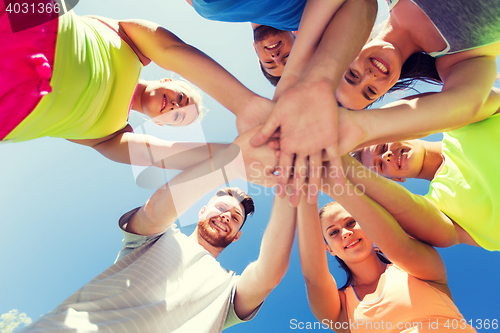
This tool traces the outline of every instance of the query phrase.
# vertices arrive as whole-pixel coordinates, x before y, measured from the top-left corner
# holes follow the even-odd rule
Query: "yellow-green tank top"
[[[443,145],[443,153],[445,157],[444,168],[431,183],[429,193],[425,196],[432,201],[448,216],[464,229],[482,247],[491,251],[500,251],[500,245],[500,118],[500,114],[496,114],[487,119],[444,134]]]
[[[138,57],[128,44],[120,38],[116,32],[98,20],[93,18],[77,16],[71,11],[59,18],[58,32],[53,73],[50,82],[53,92],[43,97],[37,106],[5,139],[15,141],[25,141],[45,136],[72,139],[92,139],[105,137],[127,126],[127,120],[132,98],[143,66]]]

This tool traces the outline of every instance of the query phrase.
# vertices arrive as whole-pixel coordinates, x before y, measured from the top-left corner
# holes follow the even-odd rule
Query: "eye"
[[[348,222],[346,226],[351,228],[355,226],[356,225],[356,221],[354,220],[352,220]]]
[[[388,148],[388,144],[386,143],[382,145],[382,151],[385,152],[386,152]]]
[[[179,103],[180,105],[184,97],[184,95],[182,92],[179,96]]]
[[[381,161],[379,164],[379,172],[383,172],[383,164]]]
[[[349,70],[349,72],[352,77],[356,79],[358,79],[358,76],[354,74],[355,73],[351,70]]]
[[[188,98],[187,96],[185,105],[188,105],[190,102],[189,96]]]
[[[338,234],[338,230],[333,230],[330,234],[330,236],[334,237],[335,236]]]

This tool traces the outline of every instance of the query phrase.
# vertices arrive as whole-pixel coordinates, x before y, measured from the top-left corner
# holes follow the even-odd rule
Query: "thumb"
[[[260,146],[267,142],[272,135],[273,135],[280,125],[280,122],[278,117],[277,117],[275,112],[273,111],[264,126],[254,135],[250,141],[250,144],[256,147]]]

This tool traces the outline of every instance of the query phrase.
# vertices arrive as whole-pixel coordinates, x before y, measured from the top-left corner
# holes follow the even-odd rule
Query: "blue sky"
[[[112,264],[121,246],[122,236],[117,226],[117,220],[125,212],[144,203],[155,190],[137,187],[132,167],[109,161],[91,149],[59,139],[44,138],[24,143],[0,144],[0,190],[2,238],[0,245],[0,314],[15,308],[34,319],[51,310],[84,284]],[[199,48],[220,63],[250,89],[266,97],[272,97],[273,89],[260,72],[251,42],[252,32],[249,24],[222,23],[209,21],[200,17],[182,0],[161,1],[157,0],[83,0],[76,6],[75,12],[80,15],[90,14],[119,19],[140,18],[159,23],[176,34],[186,42]],[[498,282],[500,255],[469,246],[457,246],[452,248],[439,250],[447,265],[449,282],[455,302],[467,320],[500,319],[500,307],[496,299],[500,294]],[[289,270],[281,283],[268,298],[257,317],[252,322],[231,327],[227,332],[293,332],[289,321],[311,322],[315,320],[309,308],[296,245],[293,250]],[[244,226],[242,237],[223,252],[219,258],[223,266],[239,273],[258,256],[260,240],[271,212],[272,197],[270,190],[241,183],[256,200],[257,212]],[[237,136],[233,115],[205,94],[205,104],[210,111],[202,122],[202,130],[194,126],[176,129],[163,127],[160,136],[173,140],[189,141],[230,142]],[[151,65],[146,67],[141,75],[145,80],[179,76]],[[415,193],[426,194],[427,181],[409,181],[404,185]],[[196,220],[197,213],[203,204],[203,199],[182,218]],[[343,275],[331,259],[331,271],[339,281],[343,281]],[[135,127],[143,121],[133,113],[130,120]],[[182,227],[184,233],[191,233],[193,226]],[[330,200],[322,195],[320,205]],[[380,3],[382,13],[387,5]]]

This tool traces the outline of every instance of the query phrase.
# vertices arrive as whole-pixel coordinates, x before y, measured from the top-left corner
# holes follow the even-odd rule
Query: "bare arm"
[[[409,237],[392,214],[387,210],[385,205],[375,201],[345,178],[342,177],[337,185],[331,177],[327,179],[328,188],[334,188],[335,185],[340,186],[342,190],[328,191],[331,196],[345,208],[360,225],[365,233],[382,251],[391,261],[410,274],[420,279],[446,285],[446,271],[444,263],[438,252],[432,246],[425,244],[418,240]]]
[[[215,188],[233,179],[242,178],[248,181],[266,185],[265,182],[273,179],[270,175],[270,170],[266,170],[264,166],[275,165],[277,160],[273,150],[266,147],[253,148],[248,143],[249,139],[257,129],[237,138],[233,144],[215,154],[210,158],[186,170],[172,179],[168,184],[157,190],[141,209],[132,217],[127,227],[127,231],[138,234],[147,235],[164,231],[183,213],[205,194]],[[225,178],[222,174],[221,168],[225,171]]]
[[[336,322],[340,320],[341,316],[341,298],[335,281],[328,268],[327,256],[318,213],[318,208],[316,203],[310,204],[303,198],[298,207],[298,235],[299,249],[302,271],[306,283],[309,305],[316,318],[320,321],[327,319]]]
[[[490,57],[480,57],[464,60],[447,69],[444,79],[444,84],[442,92],[410,100],[400,101],[381,109],[373,109],[356,111],[346,117],[347,124],[338,126],[341,139],[340,153],[344,154],[360,146],[366,146],[377,143],[391,142],[422,137],[434,133],[452,130],[487,118],[498,110],[500,106],[500,98],[492,89],[496,71],[495,59]]]
[[[407,233],[420,240],[434,246],[443,247],[448,247],[457,243],[457,236],[452,221],[443,213],[439,209],[436,205],[426,198],[420,195],[413,194],[402,186],[370,170],[351,157],[347,155],[343,157],[344,170],[348,179],[368,196],[386,209],[398,222]]]
[[[296,227],[296,209],[289,206],[287,199],[280,199],[276,195],[270,220],[267,227],[262,240],[260,252],[258,260],[250,264],[243,272],[237,285],[235,300],[235,311],[239,318],[246,318],[254,309],[262,303],[267,296],[279,283],[287,270],[294,239]]]
[[[169,31],[152,22],[141,20],[120,21],[120,26],[137,46],[140,52],[164,69],[178,73],[210,95],[237,116],[241,113],[245,106],[251,104],[253,100],[261,98],[248,89],[222,67],[201,51],[185,43]]]
[[[326,149],[333,158],[337,156],[337,102],[334,96],[334,92],[345,70],[351,61],[358,53],[368,36],[376,16],[377,1],[367,0],[347,0],[330,21],[313,56],[311,51],[317,42],[320,29],[314,28],[314,24],[306,26],[305,22],[312,22],[311,17],[305,17],[299,30],[299,39],[304,31],[311,33],[314,37],[297,56],[297,63],[293,59],[296,46],[292,51],[290,69],[285,69],[284,76],[300,76],[299,81],[282,93],[265,126],[252,140],[252,144],[257,145],[263,144],[280,127],[281,148],[280,167],[285,171],[280,181],[282,185],[287,183],[293,161],[296,154],[295,165],[297,170],[304,170],[308,160],[313,167],[319,167],[321,163],[321,150]],[[294,187],[299,189],[305,180],[305,173],[296,173]],[[331,2],[327,13],[339,7],[342,1]],[[319,183],[319,177],[313,177],[308,181],[317,187]],[[312,14],[320,7],[310,7]],[[326,2],[315,2],[310,3],[316,6]],[[310,194],[309,199],[315,201],[315,196]],[[307,44],[308,34],[303,34]],[[311,61],[305,60],[312,55]],[[324,24],[325,17],[321,16]],[[296,205],[297,200],[293,200]]]
[[[149,166],[153,165],[161,168],[183,170],[199,163],[209,158],[210,154],[215,154],[223,149],[227,148],[230,144],[204,143],[178,142],[167,141],[159,139],[150,135],[133,133],[129,124],[127,127],[107,137],[99,139],[83,140],[68,140],[76,143],[92,147],[104,156],[111,160],[121,163],[143,166]]]

